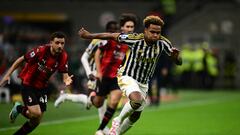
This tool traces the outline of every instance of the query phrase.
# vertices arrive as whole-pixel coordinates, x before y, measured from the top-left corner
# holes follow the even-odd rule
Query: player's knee
[[[136,110],[142,106],[143,102],[141,101],[130,101],[130,104],[133,109]]]
[[[140,118],[141,112],[137,111],[139,112],[135,112],[130,115],[129,120],[134,123]]]
[[[94,104],[94,106],[98,108],[102,106],[103,104],[103,102],[101,101],[96,101],[92,104]]]

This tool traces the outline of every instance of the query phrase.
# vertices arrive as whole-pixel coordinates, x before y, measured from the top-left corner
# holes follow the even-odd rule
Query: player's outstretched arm
[[[10,77],[14,70],[15,71],[24,61],[24,56],[22,56],[18,58],[12,65],[4,76],[0,82],[0,87],[3,87],[6,83],[10,83]]]
[[[176,64],[178,65],[182,65],[182,59],[179,54],[180,54],[180,50],[179,50],[176,48],[172,48],[171,57]]]
[[[110,39],[117,40],[118,36],[121,34],[119,33],[91,33],[86,30],[83,28],[81,28],[78,32],[79,36],[84,39],[103,39],[108,40]]]

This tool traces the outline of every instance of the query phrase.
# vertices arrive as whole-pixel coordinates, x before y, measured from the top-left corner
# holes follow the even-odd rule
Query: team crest
[[[35,56],[35,52],[34,51],[30,53],[30,56],[31,58]]]

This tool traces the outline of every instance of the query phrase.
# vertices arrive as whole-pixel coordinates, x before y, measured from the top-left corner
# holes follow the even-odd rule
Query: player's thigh
[[[35,118],[41,119],[41,118],[43,114],[41,110],[40,105],[34,105],[30,106],[27,106],[29,112],[32,117]]]
[[[122,94],[121,90],[117,89],[113,90],[110,92],[109,98],[109,102],[112,104],[118,104],[118,103],[120,100],[122,96]]]
[[[131,77],[127,76],[122,76],[118,78],[118,83],[121,89],[128,98],[129,98],[129,97],[131,93],[140,93],[142,96],[142,92],[136,80]]]

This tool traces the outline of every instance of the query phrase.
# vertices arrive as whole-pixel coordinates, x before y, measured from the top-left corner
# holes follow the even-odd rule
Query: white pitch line
[[[78,117],[74,118],[70,118],[59,120],[50,121],[46,122],[43,122],[39,125],[43,126],[50,125],[62,124],[67,122],[82,121],[91,120],[97,118],[97,115],[89,115],[91,116]],[[16,129],[20,127],[20,124],[19,126],[9,127],[4,128],[0,128],[0,131],[4,131]]]
[[[205,100],[207,99],[201,100],[192,101],[188,102],[186,101],[183,103],[171,104],[164,106],[156,108],[150,108],[144,111],[148,112],[150,111],[165,110],[169,110],[178,108],[182,108],[196,106],[202,105],[213,104],[221,102],[230,101],[237,99],[235,98],[230,98],[232,99],[226,98],[222,98],[220,99],[211,99]],[[93,115],[89,116],[79,117],[74,118],[70,118],[59,120],[50,121],[46,122],[43,122],[39,125],[44,126],[49,125],[60,124],[68,122],[81,121],[91,120],[96,118],[99,116],[97,115]],[[12,127],[0,128],[0,131],[4,131],[11,130],[19,128],[19,126],[16,126]]]

